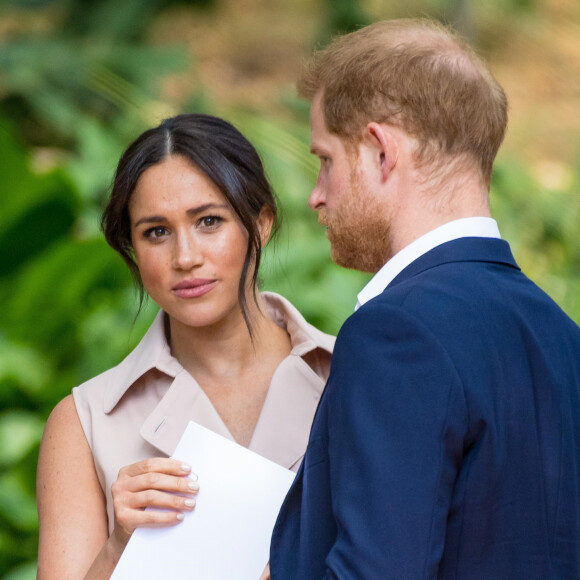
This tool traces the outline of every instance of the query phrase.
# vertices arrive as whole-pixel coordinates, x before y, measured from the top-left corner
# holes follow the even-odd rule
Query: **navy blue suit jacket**
[[[456,579],[461,580],[568,580],[580,578],[580,328],[543,292],[520,272],[505,240],[468,238],[442,244],[412,263],[380,295],[366,304],[348,319],[338,335],[329,379],[314,421],[306,456],[278,517],[271,545],[271,580],[347,579],[368,580]]]

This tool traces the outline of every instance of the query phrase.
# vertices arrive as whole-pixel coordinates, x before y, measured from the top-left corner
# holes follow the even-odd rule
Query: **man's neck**
[[[409,244],[391,258],[375,275],[358,295],[356,309],[369,300],[382,292],[398,274],[413,262],[429,251],[442,244],[456,239],[468,237],[501,238],[496,221],[488,217],[470,217],[448,222],[426,233]]]
[[[482,185],[478,175],[474,174],[454,175],[452,179],[441,181],[436,188],[429,184],[427,177],[417,179],[415,184],[407,184],[405,191],[401,196],[402,201],[393,217],[391,225],[391,257],[419,238],[445,224],[459,219],[475,217],[491,217],[489,206],[487,189]]]

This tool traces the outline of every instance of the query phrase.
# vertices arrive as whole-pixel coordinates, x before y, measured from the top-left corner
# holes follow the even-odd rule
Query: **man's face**
[[[309,198],[309,207],[319,213],[319,223],[326,226],[328,239],[331,245],[331,257],[338,265],[366,272],[377,272],[388,258],[388,222],[385,218],[387,208],[377,200],[370,187],[365,173],[372,165],[368,160],[368,152],[363,145],[357,146],[355,150],[347,149],[339,137],[328,132],[322,107],[322,94],[318,93],[313,100],[311,108],[311,152],[320,159],[320,169],[316,185]]]

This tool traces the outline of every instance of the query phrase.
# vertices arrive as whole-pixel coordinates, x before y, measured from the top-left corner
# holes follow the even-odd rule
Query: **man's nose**
[[[316,211],[325,205],[325,196],[321,186],[317,183],[309,197],[308,204],[311,210]]]

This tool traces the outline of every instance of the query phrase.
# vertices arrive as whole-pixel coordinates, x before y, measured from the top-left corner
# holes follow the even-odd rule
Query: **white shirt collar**
[[[404,269],[414,261],[429,251],[446,242],[465,237],[476,237],[501,238],[497,223],[494,219],[486,217],[471,217],[451,221],[425,234],[405,247],[392,257],[373,277],[361,291],[358,295],[355,310],[373,298],[381,294],[394,278]]]

